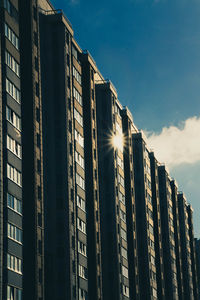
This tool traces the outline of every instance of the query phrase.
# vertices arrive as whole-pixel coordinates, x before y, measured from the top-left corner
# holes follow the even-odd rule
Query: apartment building
[[[82,51],[74,39],[72,27],[68,20],[61,11],[48,11],[42,10],[39,15],[40,19],[41,56],[43,111],[44,158],[44,179],[45,213],[45,295],[46,299],[78,299],[85,300],[88,296],[88,264],[87,209],[85,175],[85,169],[83,115],[82,76],[82,70],[80,61]]]
[[[174,228],[173,204],[172,202],[172,190],[171,190],[169,173],[164,165],[160,165],[158,168],[159,186],[160,205],[161,219],[162,244],[163,248],[164,275],[165,281],[165,291],[166,299],[179,299],[178,296],[177,270],[176,265],[175,239]]]
[[[156,258],[155,245],[154,226],[153,207],[152,196],[151,173],[149,151],[146,143],[145,138],[141,131],[137,133],[133,133],[132,137],[133,141],[133,150],[134,172],[135,191],[136,213],[137,238],[138,250],[139,276],[140,291],[140,295],[141,299],[158,299],[157,286],[157,274],[155,256]]]
[[[198,291],[200,291],[200,240],[196,238],[194,239],[195,241],[195,247],[196,261],[197,275],[197,279]]]
[[[132,115],[126,106],[121,112],[123,128],[124,144],[124,161],[125,183],[125,197],[126,213],[127,231],[128,253],[129,277],[130,299],[140,299],[139,277],[138,256],[137,236],[136,217],[135,189],[134,178],[134,170],[133,149],[133,145],[132,134],[138,132],[138,130],[134,124]]]
[[[181,249],[181,254],[183,269],[183,283],[184,295],[185,299],[194,299],[193,286],[192,275],[192,271],[191,252],[190,245],[189,226],[188,221],[187,204],[186,199],[183,193],[179,193],[178,196],[179,216],[180,231]]]
[[[87,162],[85,165],[86,187],[86,199],[87,215],[88,223],[87,221],[88,261],[88,283],[89,299],[99,300],[102,299],[102,260],[100,226],[100,215],[99,192],[99,180],[98,161],[97,138],[97,127],[96,106],[95,83],[95,74],[99,74],[96,64],[94,60],[88,51],[83,51],[81,56],[82,70],[82,80],[83,102],[84,103],[83,108],[84,121],[83,125],[84,129],[85,151],[85,161]]]
[[[158,168],[159,164],[153,152],[150,152],[149,157],[150,157],[151,177],[152,198],[153,212],[154,227],[155,249],[155,253],[156,273],[157,283],[158,299],[165,299],[165,291],[164,270],[163,254],[162,239],[161,219],[160,206],[159,187],[158,172]]]
[[[148,148],[145,136],[135,127],[131,112],[119,102],[116,88],[110,81],[104,79],[90,53],[82,49],[75,40],[72,25],[61,9],[56,10],[48,0],[0,0],[0,196],[0,300],[113,300],[199,299],[199,244],[197,240],[195,253],[193,225],[193,211],[182,193],[178,194],[176,182],[171,179],[166,168],[158,163],[154,155]]]
[[[194,237],[193,220],[193,209],[191,205],[189,204],[188,203],[187,210],[188,216],[189,234],[190,247],[191,259],[192,277],[193,282],[193,286],[194,300],[199,299],[199,292],[198,283],[197,264],[196,258],[195,243]]]
[[[124,169],[123,150],[123,137],[121,111],[122,107],[117,98],[117,93],[114,87],[110,81],[104,81],[100,76],[96,78],[95,91],[96,89],[97,131],[98,159],[99,181],[100,213],[101,229],[102,264],[102,274],[103,300],[117,299],[115,300],[126,299],[130,298],[129,287],[129,283],[127,233],[125,195]]]
[[[175,244],[176,262],[177,276],[178,292],[178,296],[179,300],[184,299],[183,282],[183,269],[181,253],[181,249],[180,232],[179,213],[178,200],[178,186],[175,180],[171,180],[170,183],[172,195],[173,213],[174,229]]]
[[[10,299],[14,298],[22,299],[23,277],[23,263],[24,231],[22,191],[22,187],[25,181],[22,177],[22,111],[21,104],[23,101],[21,87],[22,78],[21,63],[21,46],[19,41],[20,37],[20,24],[19,5],[18,1],[0,1],[0,32],[1,36],[0,43],[0,93],[1,97],[0,106],[0,170],[1,181],[0,188],[0,299]]]

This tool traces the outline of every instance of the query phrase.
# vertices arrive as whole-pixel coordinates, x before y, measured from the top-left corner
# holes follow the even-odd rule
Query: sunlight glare
[[[113,135],[112,138],[112,144],[114,147],[115,148],[120,149],[118,150],[123,151],[124,141],[123,135],[121,134],[116,134],[118,135]]]

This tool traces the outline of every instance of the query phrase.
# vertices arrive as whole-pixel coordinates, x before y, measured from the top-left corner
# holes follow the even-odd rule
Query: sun
[[[112,139],[112,144],[115,149],[119,149],[122,153],[123,152],[124,142],[124,138],[123,134],[113,134]]]

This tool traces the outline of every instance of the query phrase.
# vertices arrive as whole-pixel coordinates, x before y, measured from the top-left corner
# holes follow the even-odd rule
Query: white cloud
[[[160,134],[146,132],[147,137],[149,146],[153,149],[158,160],[163,163],[166,163],[169,168],[182,164],[191,164],[200,161],[200,117],[196,116],[189,118],[183,122],[177,127],[173,126],[168,127],[164,127]]]

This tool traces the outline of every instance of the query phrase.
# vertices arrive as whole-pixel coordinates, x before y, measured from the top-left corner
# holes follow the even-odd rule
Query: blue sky
[[[195,232],[200,238],[200,205],[199,201],[200,181],[200,133],[197,132],[197,136],[193,134],[193,128],[200,126],[200,0],[103,0],[99,1],[89,0],[51,0],[56,8],[62,8],[73,26],[76,39],[82,49],[88,49],[92,55],[104,77],[111,79],[118,91],[119,99],[123,105],[127,105],[132,112],[134,121],[138,128],[150,131],[150,140],[154,148],[155,136],[158,157],[170,165],[170,174],[176,178],[180,189],[184,191],[188,200],[192,205],[194,209]],[[167,133],[166,152],[163,151],[163,139]],[[167,153],[168,147],[172,154],[173,160],[169,160]],[[181,159],[177,159],[176,151],[181,152]],[[179,147],[174,147],[175,140],[179,141]],[[186,145],[187,151],[183,151]],[[190,155],[194,159],[188,159]]]

